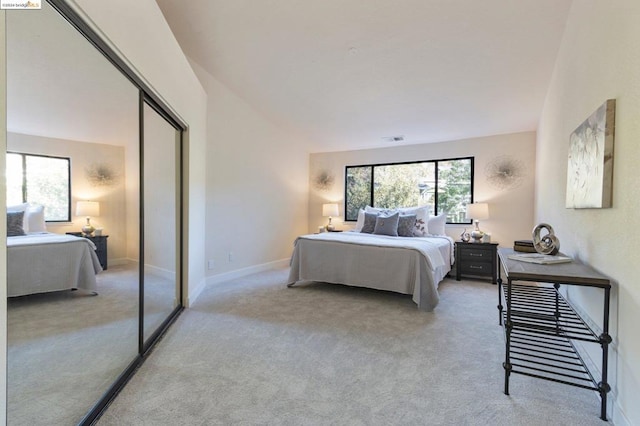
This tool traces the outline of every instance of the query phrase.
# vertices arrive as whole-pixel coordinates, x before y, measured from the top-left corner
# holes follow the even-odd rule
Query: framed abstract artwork
[[[609,99],[604,103],[592,114],[571,134],[568,156],[566,208],[609,208],[612,204],[612,189],[615,122],[615,99]]]

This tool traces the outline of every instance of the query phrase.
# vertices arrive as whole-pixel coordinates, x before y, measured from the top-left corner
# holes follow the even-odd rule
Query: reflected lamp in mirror
[[[484,235],[484,232],[480,230],[479,225],[479,220],[489,219],[489,209],[487,203],[474,203],[466,206],[466,220],[474,220],[475,225],[475,229],[471,232],[471,236],[475,242],[481,242]]]
[[[328,223],[326,226],[326,230],[328,231],[332,231],[336,228],[332,225],[332,216],[337,216],[339,215],[338,204],[332,203],[328,203],[330,204],[323,204],[322,212],[322,216],[324,217],[328,217],[329,219]]]
[[[76,207],[76,216],[86,216],[86,224],[82,228],[83,234],[88,236],[92,235],[95,229],[90,222],[90,218],[93,217],[99,216],[100,209],[99,202],[95,201],[78,201]]]

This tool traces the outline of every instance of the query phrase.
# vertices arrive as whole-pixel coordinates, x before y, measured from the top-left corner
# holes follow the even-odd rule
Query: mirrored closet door
[[[179,233],[181,204],[180,199],[180,174],[181,148],[180,133],[170,121],[144,100],[142,111],[143,133],[142,154],[144,214],[144,224],[143,251],[144,265],[142,280],[144,284],[143,293],[143,341],[147,344],[155,332],[162,329],[162,325],[172,312],[179,306],[180,296],[179,278],[180,274],[180,248]]]
[[[7,358],[7,423],[15,425],[90,424],[145,358],[150,347],[182,309],[181,251],[181,151],[181,135],[185,126],[159,102],[151,90],[118,59],[62,0],[43,1],[41,10],[7,11],[7,205],[22,217],[22,234],[7,237]]]

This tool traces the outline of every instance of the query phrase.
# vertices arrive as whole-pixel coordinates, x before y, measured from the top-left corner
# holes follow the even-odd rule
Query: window
[[[345,221],[357,221],[358,210],[368,205],[383,208],[393,208],[417,206],[430,206],[430,214],[436,215],[446,211],[447,223],[472,223],[465,216],[466,205],[473,202],[473,157],[405,163],[357,166],[345,166]]]
[[[55,157],[17,153],[7,153],[6,159],[7,187],[7,205],[26,203],[45,205],[45,220],[49,222],[66,221],[71,221],[70,212],[70,158]]]

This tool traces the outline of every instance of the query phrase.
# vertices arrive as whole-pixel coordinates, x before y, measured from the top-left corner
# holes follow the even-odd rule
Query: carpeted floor
[[[502,393],[504,344],[502,331],[497,322],[497,288],[486,282],[445,280],[440,286],[441,302],[432,313],[419,312],[409,296],[333,285],[312,283],[289,288],[284,285],[289,270],[281,269],[244,278],[207,288],[193,307],[183,313],[145,363],[99,421],[100,425],[445,425],[599,425],[599,400],[594,392],[517,375],[511,378],[511,397]]]
[[[8,390],[7,421],[9,425],[76,425],[136,356],[138,347],[138,322],[139,292],[137,264],[113,266],[98,275],[98,296],[82,291],[67,291],[34,295],[8,299]],[[146,281],[145,316],[145,334],[149,335],[173,308],[174,289],[171,283],[149,276]]]

